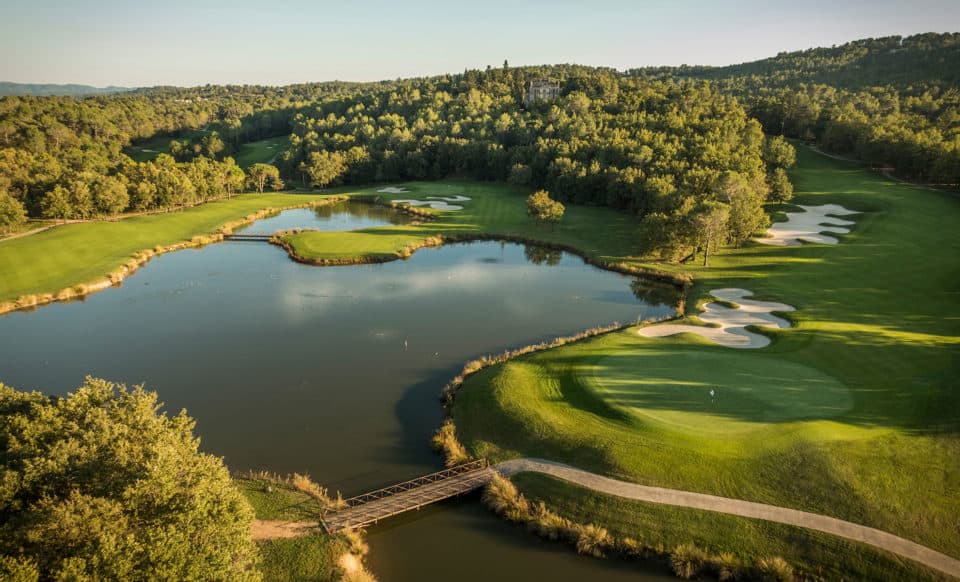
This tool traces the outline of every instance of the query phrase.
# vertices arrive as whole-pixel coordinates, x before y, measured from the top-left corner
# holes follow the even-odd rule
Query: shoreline
[[[349,196],[335,196],[327,199],[277,208],[269,207],[237,220],[226,223],[216,229],[213,233],[196,235],[188,240],[164,246],[158,245],[154,248],[137,251],[119,268],[107,274],[102,278],[83,283],[78,283],[54,292],[24,295],[8,301],[0,302],[0,316],[17,311],[30,310],[53,303],[82,299],[91,294],[122,284],[123,280],[130,276],[156,256],[190,248],[198,248],[224,240],[224,235],[232,234],[233,229],[250,224],[263,218],[288,210],[303,208],[315,208],[347,201]]]

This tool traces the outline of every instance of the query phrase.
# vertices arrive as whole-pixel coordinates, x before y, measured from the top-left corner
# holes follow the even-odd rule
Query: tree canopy
[[[48,397],[36,392],[19,392],[0,383],[0,547],[0,577],[17,573],[22,579],[185,580],[213,579],[256,580],[256,549],[249,536],[254,512],[233,484],[221,459],[198,451],[199,441],[191,434],[195,423],[184,412],[172,417],[162,413],[156,395],[139,387],[131,389],[89,377],[81,388],[63,398]]]

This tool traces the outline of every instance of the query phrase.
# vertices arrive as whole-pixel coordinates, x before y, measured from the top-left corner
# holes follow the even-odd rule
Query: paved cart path
[[[873,528],[827,516],[783,507],[693,492],[643,485],[609,478],[557,462],[533,458],[519,458],[498,463],[491,468],[506,476],[527,472],[541,473],[567,481],[597,492],[639,501],[717,512],[811,529],[873,546],[912,560],[960,580],[960,560],[901,537]],[[319,522],[281,522],[257,519],[254,524],[255,539],[267,539],[300,535],[318,531]],[[482,486],[490,479],[484,474],[480,479],[475,472],[462,477],[472,479],[471,485]],[[415,491],[403,495],[417,495]],[[440,483],[429,487],[444,486]]]
[[[635,500],[704,510],[763,520],[816,530],[873,546],[912,560],[939,571],[960,579],[960,560],[906,539],[877,529],[818,514],[782,507],[692,492],[641,485],[609,478],[555,462],[530,458],[521,458],[500,463],[493,467],[503,474],[510,475],[525,472],[537,472],[568,481],[598,492]]]

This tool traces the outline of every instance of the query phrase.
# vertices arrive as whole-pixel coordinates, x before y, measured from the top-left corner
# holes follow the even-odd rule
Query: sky
[[[960,0],[573,0],[491,0],[468,2],[429,0],[263,0],[255,1],[169,0],[153,2],[138,0],[16,0],[0,4],[0,81],[129,86],[229,84],[283,84],[332,80],[364,81],[433,75],[491,66],[569,63],[627,68],[654,65],[727,65],[773,56],[779,52],[834,45],[861,38],[960,31]]]

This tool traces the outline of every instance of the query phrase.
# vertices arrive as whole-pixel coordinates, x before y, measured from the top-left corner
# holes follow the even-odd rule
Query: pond
[[[71,303],[61,303],[0,317],[0,381],[15,387],[60,395],[80,385],[87,374],[155,389],[171,414],[184,408],[196,419],[203,450],[223,456],[232,470],[265,469],[281,473],[306,472],[320,483],[347,496],[437,470],[443,461],[430,450],[429,437],[442,421],[440,389],[471,358],[600,325],[671,314],[671,305],[641,302],[642,291],[631,278],[591,267],[575,256],[522,245],[487,242],[421,249],[408,260],[378,265],[321,268],[294,263],[281,248],[264,243],[226,242],[157,257],[122,285]],[[561,545],[548,543],[496,518],[468,496],[371,529],[371,566],[382,581],[433,579],[436,567],[484,563],[456,576],[458,580],[512,579],[534,573],[556,580],[637,576],[637,564],[614,564],[578,557]],[[309,210],[311,222],[338,222],[338,229],[364,228],[379,217],[347,210],[324,216]],[[303,211],[289,211],[251,226],[251,233],[291,227],[291,214],[303,220]]]
[[[248,226],[237,228],[235,232],[244,232],[250,234],[272,234],[277,231],[299,228],[327,231],[342,231],[394,225],[408,224],[414,220],[411,216],[383,206],[353,201],[346,201],[337,204],[320,206],[315,208],[294,209],[281,212],[276,215],[262,219]]]

